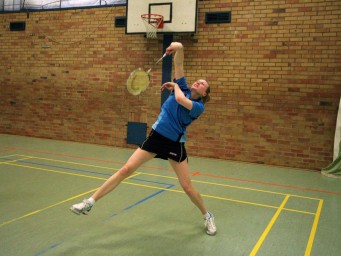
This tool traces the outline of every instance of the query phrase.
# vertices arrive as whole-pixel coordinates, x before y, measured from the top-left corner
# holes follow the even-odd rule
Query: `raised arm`
[[[166,82],[161,86],[161,90],[168,89],[166,90],[172,91],[173,89],[175,97],[175,98],[178,103],[188,109],[191,110],[193,106],[193,102],[185,96],[183,92],[180,88],[179,85],[173,82]]]
[[[184,52],[183,45],[179,42],[173,42],[166,50],[166,52],[169,56],[169,54],[174,54],[174,73],[175,79],[178,79],[184,76]]]

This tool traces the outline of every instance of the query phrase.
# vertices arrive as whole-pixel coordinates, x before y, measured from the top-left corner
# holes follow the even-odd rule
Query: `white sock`
[[[208,211],[204,216],[205,219],[207,219],[211,217],[211,215]]]
[[[88,200],[92,206],[95,204],[95,201],[91,196]]]

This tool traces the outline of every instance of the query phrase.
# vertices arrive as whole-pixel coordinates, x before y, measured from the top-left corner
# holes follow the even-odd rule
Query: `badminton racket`
[[[151,68],[150,67],[148,71],[145,71],[141,68],[135,69],[129,76],[126,84],[128,92],[129,92],[133,95],[138,95],[142,92],[146,90],[150,83],[150,74],[149,74],[154,66],[158,64],[163,58],[167,56],[166,52],[160,59],[155,62]]]

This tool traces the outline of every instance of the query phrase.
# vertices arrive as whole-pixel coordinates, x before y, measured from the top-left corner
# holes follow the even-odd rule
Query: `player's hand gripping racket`
[[[127,90],[133,95],[138,95],[142,92],[146,90],[149,85],[150,81],[150,77],[149,74],[153,67],[159,63],[163,58],[167,56],[166,52],[158,61],[154,63],[154,64],[147,72],[145,71],[141,68],[139,68],[133,71],[130,75],[127,80]]]

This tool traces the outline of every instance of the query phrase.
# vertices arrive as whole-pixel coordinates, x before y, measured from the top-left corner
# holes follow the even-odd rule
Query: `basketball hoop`
[[[158,14],[142,14],[141,17],[144,23],[146,30],[146,37],[149,38],[156,39],[157,37],[157,30],[163,28],[163,16]]]

